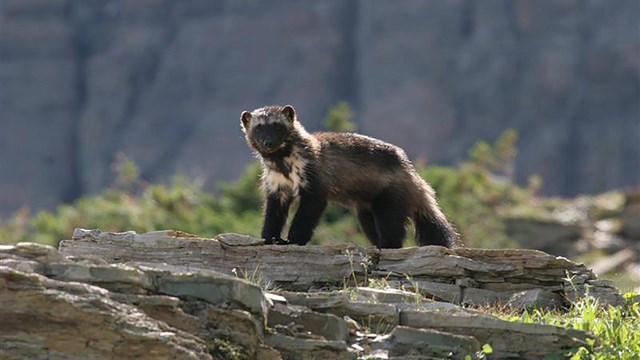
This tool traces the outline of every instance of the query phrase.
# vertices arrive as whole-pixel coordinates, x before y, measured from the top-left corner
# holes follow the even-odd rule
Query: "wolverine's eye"
[[[264,130],[265,126],[261,124],[258,124],[260,125],[256,125],[253,129],[252,132],[257,135],[264,133]]]

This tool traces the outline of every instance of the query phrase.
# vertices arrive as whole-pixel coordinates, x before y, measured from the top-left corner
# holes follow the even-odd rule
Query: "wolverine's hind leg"
[[[362,230],[372,245],[380,247],[380,237],[375,222],[374,213],[370,210],[363,207],[358,207],[357,212],[357,217]]]
[[[406,204],[398,192],[391,189],[379,195],[375,200],[372,207],[377,230],[380,237],[378,244],[378,248],[401,248],[403,244],[406,234],[406,223],[408,215],[406,208]]]

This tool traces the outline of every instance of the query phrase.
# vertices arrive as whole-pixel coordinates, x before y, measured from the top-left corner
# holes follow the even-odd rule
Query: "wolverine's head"
[[[287,141],[294,127],[296,116],[294,108],[289,105],[284,106],[268,106],[251,111],[252,112],[244,111],[241,115],[241,127],[246,136],[247,141],[250,146],[261,154],[267,156],[278,152],[287,146]]]

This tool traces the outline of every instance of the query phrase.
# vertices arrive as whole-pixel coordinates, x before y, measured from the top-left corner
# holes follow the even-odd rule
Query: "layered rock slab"
[[[4,266],[0,266],[0,317],[2,321],[0,336],[0,359],[45,359],[54,358],[67,359],[94,358],[98,359],[151,358],[213,359],[208,353],[206,344],[197,337],[168,325],[149,316],[135,307],[111,300],[104,289],[81,283],[56,281],[34,273],[29,274]]]
[[[0,273],[2,280],[0,295],[0,317],[3,321],[0,337],[0,350],[10,358],[78,358],[119,359],[125,357],[149,358],[212,359],[212,355],[236,353],[243,358],[255,358],[268,347],[263,342],[268,301],[258,287],[244,280],[211,271],[188,272],[178,269],[168,270],[162,264],[155,267],[133,267],[122,264],[106,264],[100,261],[71,259],[61,255],[53,248],[37,244],[21,243],[16,245],[0,247]]]
[[[583,266],[539,252],[508,250],[500,252],[472,249],[451,250],[435,247],[392,250],[362,249],[352,246],[315,247],[281,246],[264,246],[260,239],[228,234],[206,239],[175,231],[165,231],[138,235],[132,232],[114,233],[77,229],[74,239],[62,242],[60,252],[50,247],[26,243],[0,247],[0,268],[2,272],[2,317],[11,320],[0,335],[0,351],[36,358],[50,358],[53,351],[37,342],[28,343],[14,332],[38,334],[41,323],[57,325],[61,344],[70,336],[73,340],[68,345],[52,348],[67,352],[53,357],[70,358],[90,355],[96,358],[114,358],[122,354],[116,339],[122,339],[126,351],[144,358],[174,357],[179,358],[313,359],[320,358],[350,359],[360,356],[431,359],[471,357],[485,342],[494,348],[493,358],[513,358],[536,359],[585,345],[588,334],[552,326],[512,323],[450,303],[430,300],[431,296],[423,291],[427,283],[454,286],[452,293],[461,293],[458,303],[473,291],[503,293],[508,285],[534,293],[540,289],[553,294],[565,294],[562,280],[557,278],[557,269],[572,272],[584,284],[598,283]],[[87,339],[94,333],[67,329],[74,319],[85,319],[73,311],[103,314],[102,307],[119,309],[112,317],[94,316],[81,326],[108,327],[113,334],[105,337],[105,344]],[[51,291],[63,292],[63,297],[81,298],[66,305],[74,309],[55,313],[64,320],[56,320],[44,310]],[[37,284],[35,293],[45,300],[34,302],[22,293],[26,279]],[[276,293],[267,293],[238,276],[279,287]],[[355,287],[362,283],[391,285],[395,282],[399,289]],[[145,324],[119,322],[119,315]],[[155,352],[140,351],[148,344],[155,347]],[[127,349],[129,339],[139,347]],[[225,275],[210,268],[234,275]]]
[[[346,283],[363,283],[370,279],[383,279],[398,288],[415,289],[423,295],[438,300],[462,304],[483,305],[498,303],[528,306],[536,305],[535,299],[545,300],[544,306],[567,306],[568,301],[589,293],[598,297],[605,303],[620,304],[623,298],[610,283],[598,280],[595,274],[585,266],[540,251],[521,249],[473,249],[467,248],[449,249],[433,246],[393,249],[358,248],[352,245],[303,246],[262,245],[262,240],[235,234],[220,234],[212,240],[193,236],[187,237],[173,231],[162,231],[143,234],[128,233],[106,233],[94,230],[76,229],[73,239],[60,242],[60,253],[72,256],[96,256],[110,262],[120,262],[138,265],[161,263],[192,269],[205,269],[246,276],[259,273],[261,281],[285,290],[300,291],[342,289]],[[522,298],[522,292],[534,302],[520,302],[513,299]],[[530,291],[543,292],[536,295],[525,293]]]

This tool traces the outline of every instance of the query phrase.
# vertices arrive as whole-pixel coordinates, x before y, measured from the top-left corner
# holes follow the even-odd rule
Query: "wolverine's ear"
[[[295,112],[294,108],[290,105],[285,105],[281,111],[290,122],[293,122],[295,118]]]
[[[244,130],[247,130],[249,126],[252,116],[250,112],[246,111],[243,111],[241,115],[241,124]]]

